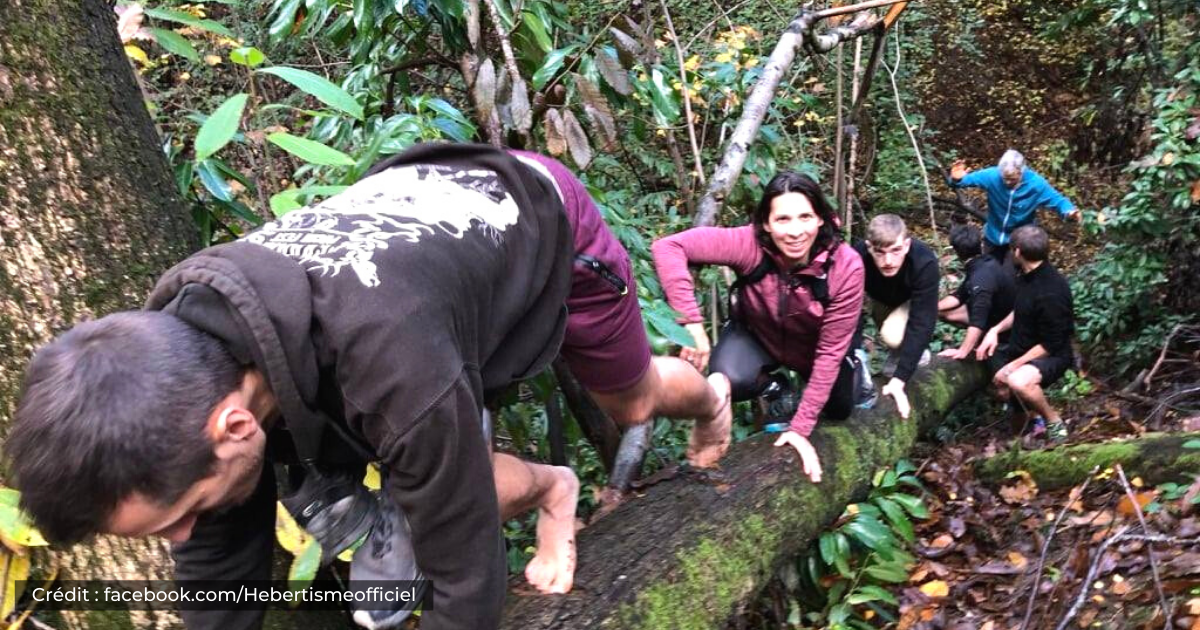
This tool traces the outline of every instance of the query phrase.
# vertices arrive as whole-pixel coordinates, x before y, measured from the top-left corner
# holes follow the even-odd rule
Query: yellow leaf
[[[848,504],[846,508],[846,512],[851,515],[857,515],[859,512],[859,508],[857,504]]]
[[[1019,569],[1025,567],[1027,564],[1027,560],[1019,551],[1010,551],[1007,555],[1009,561],[1014,567]]]
[[[0,561],[3,565],[3,599],[0,603],[0,618],[6,618],[14,609],[21,594],[17,589],[17,582],[23,583],[29,578],[30,562],[27,556],[12,554],[6,550],[0,552]]]
[[[936,580],[925,583],[920,587],[920,591],[927,596],[933,598],[939,598],[948,596],[949,592],[948,584],[943,580]]]
[[[223,61],[222,57],[215,55],[205,55],[204,60],[208,65],[213,66],[221,64]]]
[[[281,546],[286,550],[294,555],[299,555],[312,540],[310,535],[299,526],[281,502],[277,502],[276,536]]]
[[[1129,481],[1131,485],[1136,488],[1142,488],[1144,485],[1142,478],[1138,476],[1136,476]]]
[[[1163,156],[1161,160],[1161,165],[1168,166],[1174,162],[1175,158],[1175,154],[1171,152],[1166,152]]]
[[[368,464],[362,483],[370,490],[381,490],[381,479],[379,470],[375,464]]]
[[[125,44],[124,49],[127,56],[143,65],[147,65],[150,61],[147,54],[139,47],[133,44]]]

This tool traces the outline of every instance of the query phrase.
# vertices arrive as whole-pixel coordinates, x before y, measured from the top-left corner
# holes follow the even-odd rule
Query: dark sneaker
[[[368,536],[354,554],[350,568],[349,591],[361,590],[369,593],[372,587],[409,589],[412,596],[395,602],[365,601],[352,603],[353,619],[357,625],[370,630],[391,630],[400,627],[424,598],[427,583],[416,562],[409,525],[401,509],[389,496],[385,479],[379,498],[380,509]]]
[[[1069,432],[1066,423],[1061,421],[1049,422],[1046,425],[1046,435],[1048,440],[1055,444],[1061,444],[1066,441]]]
[[[322,564],[328,564],[340,553],[349,548],[364,537],[377,518],[379,510],[378,503],[361,481],[361,473],[354,475],[346,471],[323,471],[311,469],[295,492],[281,499],[282,503],[298,524],[316,539],[322,550]]]

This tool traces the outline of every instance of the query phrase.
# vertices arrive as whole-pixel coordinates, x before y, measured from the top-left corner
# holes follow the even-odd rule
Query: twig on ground
[[[1064,630],[1079,611],[1087,597],[1087,594],[1091,587],[1102,558],[1108,547],[1122,538],[1128,530],[1130,526],[1123,526],[1103,542],[1097,550],[1084,579],[1078,596],[1064,618],[1060,621],[1054,630]]]
[[[1078,496],[1074,489],[1069,493],[1068,500],[1059,513],[1051,529],[1044,542],[1038,562],[1033,583],[1027,604],[1024,617],[1020,626],[1020,630],[1026,630],[1031,617],[1040,586],[1040,581],[1049,549],[1059,526],[1072,505],[1076,500],[1081,499],[1092,479],[1099,469],[1096,465],[1092,470],[1078,490]]]
[[[1156,557],[1153,547],[1153,543],[1148,543],[1146,549],[1150,562],[1154,584],[1166,620],[1163,628],[1171,628],[1171,610],[1167,602],[1162,586]],[[1114,468],[1134,509],[1136,515],[1144,533],[1149,536],[1151,533],[1147,526],[1142,508],[1120,464],[1115,464]]]
[[[1176,324],[1166,339],[1161,350],[1159,357],[1144,380],[1145,385],[1148,387],[1162,364],[1173,339],[1180,329],[1183,324]]]

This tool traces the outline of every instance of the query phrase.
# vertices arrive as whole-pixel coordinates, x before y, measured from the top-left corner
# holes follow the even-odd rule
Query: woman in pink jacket
[[[794,370],[808,382],[798,407],[775,446],[792,445],[800,456],[804,471],[815,483],[821,479],[820,460],[808,439],[821,413],[834,420],[848,417],[856,402],[856,363],[851,348],[864,298],[864,267],[859,255],[839,238],[836,216],[817,184],[809,177],[792,172],[781,172],[769,182],[749,225],[733,228],[707,227],[691,229],[656,241],[652,247],[656,268],[668,302],[683,315],[681,320],[695,339],[696,348],[684,348],[681,356],[703,371],[709,362],[710,344],[695,297],[688,265],[728,265],[739,275],[741,285],[730,316],[741,324],[723,335],[712,354],[712,377],[728,379],[734,402],[755,397],[768,382],[765,375],[780,365]]]

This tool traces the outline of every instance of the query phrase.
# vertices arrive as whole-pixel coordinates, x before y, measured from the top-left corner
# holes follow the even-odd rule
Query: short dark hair
[[[1049,241],[1047,233],[1037,225],[1026,225],[1016,229],[1012,234],[1010,240],[1012,248],[1020,250],[1021,257],[1028,262],[1038,262],[1046,259],[1049,253]]]
[[[830,248],[838,239],[837,225],[838,221],[835,212],[817,183],[808,176],[792,171],[782,171],[773,177],[768,183],[752,217],[758,242],[772,252],[779,253],[774,243],[764,227],[769,221],[772,203],[775,198],[787,193],[801,193],[808,199],[818,217],[822,219],[823,225],[819,228],[811,256]]]
[[[104,530],[119,502],[136,493],[165,506],[176,502],[193,484],[211,474],[215,460],[214,444],[206,433],[207,419],[220,401],[238,388],[244,372],[220,341],[173,316],[159,312],[121,312],[78,325],[39,350],[30,362],[13,424],[5,446],[21,496],[21,504],[44,536],[53,543],[73,543]]]
[[[954,225],[950,231],[950,244],[960,259],[965,261],[980,255],[982,251],[982,241],[981,232],[978,227],[967,223]]]

